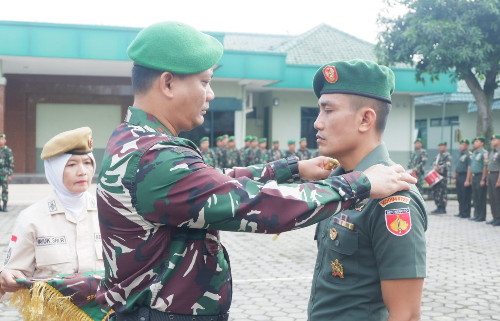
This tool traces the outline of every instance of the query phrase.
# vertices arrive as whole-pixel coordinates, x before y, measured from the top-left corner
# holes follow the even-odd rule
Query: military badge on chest
[[[341,278],[344,278],[344,273],[342,264],[336,258],[336,260],[331,262],[332,271],[332,275],[335,276],[337,276]]]

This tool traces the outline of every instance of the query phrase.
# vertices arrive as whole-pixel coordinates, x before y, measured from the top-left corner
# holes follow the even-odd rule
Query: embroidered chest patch
[[[395,209],[385,210],[385,216],[386,226],[389,231],[393,234],[397,236],[402,236],[408,233],[411,229],[411,223],[410,208],[399,208]]]
[[[36,245],[39,246],[52,245],[67,244],[65,236],[59,236],[55,237],[51,236],[46,236],[48,237],[38,237],[36,240]]]

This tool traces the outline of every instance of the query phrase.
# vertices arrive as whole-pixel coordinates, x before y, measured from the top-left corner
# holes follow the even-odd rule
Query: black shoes
[[[9,211],[7,209],[7,202],[3,202],[3,206],[1,207],[1,211],[5,212]]]
[[[493,226],[500,226],[500,220],[496,220],[498,221],[494,221],[493,223],[490,224]]]
[[[431,214],[446,214],[446,210],[442,208],[439,208],[438,206],[438,208],[431,212]]]

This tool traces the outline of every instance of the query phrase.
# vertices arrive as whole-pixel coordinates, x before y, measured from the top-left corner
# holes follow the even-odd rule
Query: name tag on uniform
[[[56,237],[50,236],[46,236],[48,237],[38,237],[36,241],[36,245],[39,246],[52,245],[67,244],[65,236],[60,236]]]

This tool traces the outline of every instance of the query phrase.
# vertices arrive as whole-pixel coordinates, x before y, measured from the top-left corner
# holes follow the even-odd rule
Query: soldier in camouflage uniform
[[[227,165],[228,168],[244,166],[243,165],[240,151],[236,148],[234,137],[235,136],[230,136],[228,139],[227,160]]]
[[[216,155],[217,161],[217,166],[221,168],[226,168],[228,167],[227,162],[227,142],[224,135],[223,135],[216,137],[216,147],[213,149]]]
[[[8,198],[8,185],[12,178],[13,173],[14,169],[14,159],[12,151],[6,144],[6,134],[0,134],[0,183],[2,190],[1,198],[2,202],[0,209],[5,212],[9,211],[7,208]]]
[[[295,140],[289,140],[288,143],[288,150],[285,151],[285,157],[297,156],[297,154],[295,148]]]
[[[244,154],[247,148],[248,149],[250,147],[250,143],[252,136],[250,135],[246,135],[244,139],[244,145],[240,150],[241,157],[243,157]],[[243,162],[243,159],[242,160]]]
[[[433,185],[431,189],[433,194],[434,201],[436,205],[436,209],[430,213],[434,214],[446,214],[447,196],[448,192],[447,187],[448,180],[447,179],[449,171],[451,167],[451,157],[447,150],[447,142],[442,142],[438,144],[439,152],[433,164],[433,168],[443,177],[440,181]]]
[[[267,148],[267,138],[260,138],[258,142],[259,142],[259,147],[256,152],[255,159],[255,164],[265,164],[270,162],[272,158],[270,152]]]
[[[411,170],[415,177],[417,177],[418,181],[416,185],[419,191],[423,194],[422,186],[424,181],[425,172],[424,174],[424,167],[428,159],[428,154],[426,150],[422,148],[422,142],[420,138],[417,138],[414,143],[414,150],[410,156],[410,160],[408,165],[408,169]]]
[[[299,141],[299,148],[297,152],[297,156],[298,156],[300,160],[304,160],[311,159],[312,154],[310,150],[307,147],[307,139],[304,137],[302,137]]]
[[[253,165],[258,163],[256,156],[258,148],[258,140],[257,136],[252,136],[251,135],[249,148],[246,149],[243,155],[244,165],[247,166]]]
[[[209,142],[209,138],[205,136],[201,138],[199,143],[200,151],[205,163],[210,166],[217,167],[218,165],[217,158],[216,154],[214,150],[209,148],[210,143]]]
[[[281,159],[285,157],[283,152],[280,148],[279,140],[273,140],[273,147],[270,152],[271,152],[271,159],[272,161]]]
[[[381,165],[362,172],[356,171],[339,176],[329,176],[332,171],[324,169],[327,159],[322,157],[311,160],[298,162],[296,158],[284,159],[264,165],[223,170],[207,166],[195,144],[177,135],[182,131],[187,131],[201,125],[210,102],[215,96],[210,84],[213,77],[213,67],[222,56],[222,44],[216,39],[179,22],[161,22],[143,29],[128,48],[127,53],[134,62],[132,81],[134,92],[134,106],[129,108],[124,122],[113,131],[105,150],[97,191],[97,199],[105,265],[105,275],[96,294],[96,302],[115,311],[114,320],[154,320],[227,321],[232,297],[232,280],[228,255],[220,241],[219,230],[260,233],[277,233],[311,225],[343,209],[351,208],[366,196],[382,197],[398,190],[410,188],[402,167]],[[317,181],[308,185],[280,184],[295,175]]]

